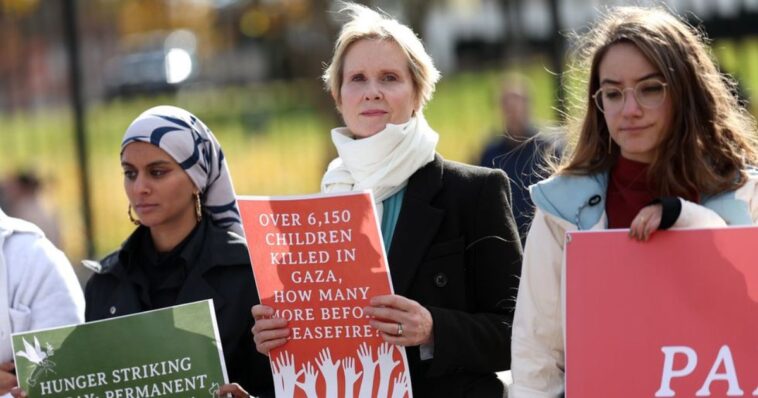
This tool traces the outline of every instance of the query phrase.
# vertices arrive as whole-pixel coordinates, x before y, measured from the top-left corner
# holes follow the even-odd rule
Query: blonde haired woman
[[[494,372],[510,368],[508,352],[513,304],[521,256],[521,247],[511,212],[507,179],[502,172],[445,161],[435,151],[438,135],[427,123],[422,112],[424,105],[431,99],[439,74],[419,39],[410,29],[391,18],[359,5],[347,4],[342,12],[350,18],[343,27],[336,44],[333,59],[324,74],[324,80],[347,126],[333,129],[331,135],[339,156],[330,165],[322,180],[322,190],[328,192],[373,189],[379,214],[395,295],[373,297],[366,313],[373,317],[371,324],[386,342],[407,348],[413,393],[416,397],[502,397],[503,387]],[[252,309],[256,324],[253,330],[258,350],[263,353],[285,344],[289,335],[286,319],[268,319],[274,312],[270,307],[257,306]]]

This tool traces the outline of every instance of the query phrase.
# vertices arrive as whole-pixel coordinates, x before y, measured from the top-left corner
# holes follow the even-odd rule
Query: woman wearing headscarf
[[[322,192],[373,190],[395,294],[373,297],[365,313],[373,318],[370,322],[386,342],[406,347],[414,397],[503,397],[503,386],[494,373],[510,367],[509,349],[512,317],[521,259],[521,247],[510,207],[508,183],[504,172],[445,161],[435,150],[439,137],[423,117],[422,108],[431,97],[439,74],[421,42],[412,30],[391,18],[359,5],[347,4],[344,11],[350,17],[338,37],[332,62],[323,76],[347,127],[333,129],[331,135],[339,156],[330,165],[322,180]],[[290,331],[285,320],[272,318],[273,308],[259,305],[253,308],[256,347],[262,354],[286,344]]]
[[[87,322],[207,299],[213,299],[229,378],[255,395],[266,396],[273,391],[268,359],[254,351],[250,329],[254,325],[248,309],[259,302],[231,181],[223,153],[217,140],[203,122],[185,110],[170,106],[158,106],[145,111],[128,127],[121,144],[121,162],[124,174],[124,188],[129,201],[128,216],[138,226],[120,249],[107,256],[99,263],[88,263],[96,272],[85,288]]]

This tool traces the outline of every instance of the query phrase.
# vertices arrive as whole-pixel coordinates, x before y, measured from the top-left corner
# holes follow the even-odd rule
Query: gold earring
[[[132,208],[130,204],[128,206],[128,211],[127,213],[130,221],[135,225],[139,225],[141,224],[139,220],[134,218],[134,217],[132,214]]]
[[[200,196],[199,192],[195,192],[194,194],[195,204],[195,209],[197,221],[200,222],[202,219],[202,210]]]

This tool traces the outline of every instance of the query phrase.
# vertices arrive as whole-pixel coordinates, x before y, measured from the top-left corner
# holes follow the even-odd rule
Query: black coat
[[[502,171],[454,163],[436,156],[435,160],[417,171],[409,179],[388,257],[395,293],[416,300],[430,311],[433,319],[434,349],[433,359],[421,361],[418,347],[408,347],[408,353],[414,397],[502,397],[504,387],[494,372],[510,369],[510,345],[511,329],[520,272],[522,250],[511,210],[508,180]]]
[[[213,298],[218,326],[230,381],[239,383],[251,394],[269,396],[273,389],[272,379],[268,358],[258,353],[255,349],[251,331],[253,321],[250,311],[252,306],[259,303],[246,244],[242,237],[217,227],[211,222],[203,221],[199,227],[206,229],[198,250],[194,251],[196,259],[188,271],[185,281],[179,291],[175,305]],[[119,250],[104,258],[87,284],[85,291],[86,306],[85,319],[90,321],[136,313],[146,310],[140,295],[145,294],[130,276],[127,267],[131,251],[138,250],[139,234],[149,233],[145,227],[139,227]]]
[[[560,158],[560,151],[554,142],[548,141],[538,135],[535,128],[529,127],[526,138],[520,141],[512,139],[506,133],[494,138],[485,149],[479,164],[484,167],[499,168],[504,171],[509,178],[511,191],[513,213],[521,237],[522,245],[525,245],[526,238],[535,210],[529,191],[529,186],[537,183],[548,176],[548,161]]]

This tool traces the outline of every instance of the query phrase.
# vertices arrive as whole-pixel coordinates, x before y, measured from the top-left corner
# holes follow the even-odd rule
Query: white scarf
[[[381,222],[383,210],[382,201],[390,197],[405,187],[409,178],[419,169],[434,159],[435,151],[439,136],[428,124],[420,112],[403,124],[387,124],[385,129],[369,137],[356,139],[345,126],[331,130],[332,140],[340,156],[330,163],[322,179],[321,192],[336,192],[359,191],[369,189],[373,191],[378,220]]]

